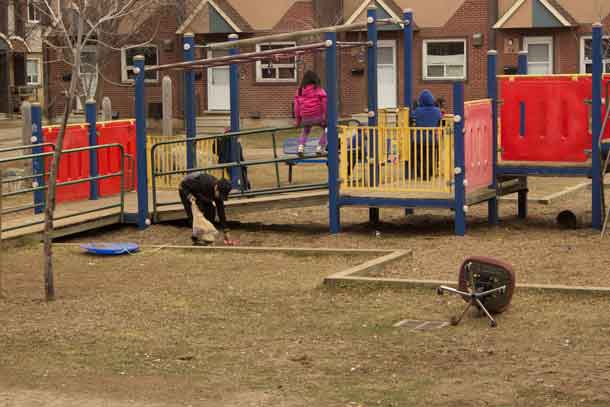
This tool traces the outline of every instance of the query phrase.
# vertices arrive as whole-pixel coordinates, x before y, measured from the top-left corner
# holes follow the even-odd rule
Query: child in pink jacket
[[[320,126],[325,129],[327,122],[327,95],[325,91],[321,86],[320,79],[316,73],[312,71],[307,71],[304,75],[301,85],[298,89],[294,99],[296,122],[297,127],[303,125],[303,131],[299,139],[299,143],[297,151],[299,155],[304,154],[305,146],[313,126]],[[323,132],[316,150],[316,154],[323,154],[326,148],[327,141],[326,132]]]

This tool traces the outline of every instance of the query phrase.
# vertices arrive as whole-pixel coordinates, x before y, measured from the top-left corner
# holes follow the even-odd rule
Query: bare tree
[[[54,229],[53,221],[56,204],[56,188],[58,173],[68,121],[76,98],[79,92],[84,92],[86,97],[92,97],[91,74],[92,65],[86,54],[87,50],[92,49],[108,52],[115,52],[127,44],[138,45],[148,43],[153,39],[156,32],[149,24],[143,25],[142,23],[161,15],[161,8],[166,5],[160,0],[37,0],[35,6],[42,17],[41,22],[44,27],[44,44],[51,49],[52,60],[45,63],[65,64],[70,69],[70,80],[64,96],[65,105],[50,172],[45,213],[44,242],[44,254],[45,260],[44,269],[45,295],[48,302],[55,299],[52,240]]]

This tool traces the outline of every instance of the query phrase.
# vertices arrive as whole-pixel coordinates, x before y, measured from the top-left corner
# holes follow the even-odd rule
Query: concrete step
[[[212,116],[230,116],[230,111],[228,110],[208,110],[204,112],[204,117],[205,115]]]
[[[197,130],[197,134],[200,135],[207,135],[205,136],[212,135],[217,135],[225,133],[226,128],[224,127],[199,127],[198,125]]]
[[[222,127],[227,128],[225,127],[230,127],[230,122],[208,121],[210,120],[197,120],[196,124],[198,128],[199,127]]]

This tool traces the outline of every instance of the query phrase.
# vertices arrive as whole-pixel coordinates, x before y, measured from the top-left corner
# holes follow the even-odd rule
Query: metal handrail
[[[55,144],[53,143],[41,143],[37,144],[25,145],[14,146],[10,147],[0,148],[0,153],[16,151],[20,151],[27,150],[35,148],[40,148],[49,147],[53,149],[55,149]]]
[[[278,132],[298,129],[294,127],[279,127],[277,128],[267,128],[255,129],[238,132],[232,132],[186,139],[166,141],[154,144],[151,149],[151,167],[152,189],[153,216],[156,220],[158,213],[157,207],[177,205],[180,201],[159,203],[157,199],[157,178],[182,174],[187,174],[217,170],[226,170],[235,168],[242,169],[250,166],[275,165],[276,175],[276,187],[260,189],[246,192],[242,172],[240,171],[241,188],[239,192],[230,194],[230,197],[250,197],[281,193],[309,191],[328,188],[328,183],[281,186],[278,163],[288,163],[294,161],[294,157],[278,156],[276,134]],[[156,150],[162,146],[183,144],[187,145],[201,141],[217,140],[232,137],[240,137],[271,133],[273,153],[274,158],[270,159],[242,161],[238,158],[232,162],[188,169],[167,171],[157,171]],[[319,158],[317,155],[305,155],[301,159],[305,160]]]
[[[61,220],[116,208],[120,208],[120,221],[123,222],[125,209],[125,149],[123,145],[118,143],[112,143],[101,145],[91,146],[62,150],[61,155],[87,151],[93,151],[104,149],[118,148],[121,156],[119,172],[57,183],[55,187],[60,187],[73,185],[112,178],[120,177],[120,202],[116,204],[108,205],[65,215],[53,218],[56,220]],[[15,157],[0,159],[0,164],[9,162],[20,161],[37,158],[49,157],[55,153],[47,152],[45,153],[31,154]],[[2,193],[2,197],[10,197],[39,191],[48,190],[48,185],[43,185],[12,192]],[[3,209],[0,216],[45,206],[45,204],[34,204],[25,206]],[[37,225],[44,223],[44,219],[2,229],[2,232],[7,232]],[[12,179],[13,182],[32,179],[32,176],[25,176]],[[35,147],[46,146],[56,148],[49,143],[35,145]],[[44,174],[38,174],[34,177],[44,176]],[[25,149],[33,148],[30,146],[24,146]]]

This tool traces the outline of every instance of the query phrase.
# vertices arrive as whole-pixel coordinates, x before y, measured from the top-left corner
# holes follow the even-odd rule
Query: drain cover
[[[406,319],[398,322],[392,326],[397,327],[406,328],[412,331],[429,331],[441,329],[450,325],[448,321],[434,321],[418,320],[414,320]]]

